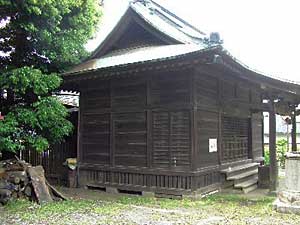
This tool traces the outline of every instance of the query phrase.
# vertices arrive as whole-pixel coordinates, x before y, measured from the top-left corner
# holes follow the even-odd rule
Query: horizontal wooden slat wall
[[[183,70],[148,72],[129,77],[108,78],[107,80],[91,82],[87,81],[82,84],[81,109],[81,141],[79,179],[81,184],[97,184],[104,186],[114,186],[125,189],[138,190],[150,190],[158,192],[162,190],[192,191],[221,183],[219,168],[225,163],[248,158],[249,148],[253,145],[253,157],[261,154],[259,147],[260,137],[257,133],[260,128],[260,120],[252,118],[251,128],[253,126],[252,139],[249,131],[252,108],[261,103],[261,93],[251,84],[235,78],[231,74],[216,70],[212,67],[204,66],[198,68]],[[209,139],[218,139],[218,152],[209,152]]]
[[[218,82],[217,78],[210,76],[207,74],[199,73],[201,74],[196,74],[194,87],[196,88],[196,99],[197,107],[198,109],[202,109],[206,111],[215,111],[217,112],[219,108],[218,89]]]
[[[119,113],[113,115],[114,133],[114,149],[115,165],[143,167],[147,167],[147,132],[146,121],[147,121],[145,112],[141,112],[137,113]]]
[[[110,113],[108,113],[111,107],[110,94],[109,82],[103,82],[101,86],[95,87],[92,89],[87,90],[81,93],[80,100],[80,105],[81,109],[80,113],[81,117],[80,126],[80,161],[84,162],[104,164],[107,165],[110,161]]]
[[[162,106],[163,107],[167,105],[175,105],[179,106],[182,104],[186,104],[190,103],[190,92],[189,81],[190,77],[189,72],[183,71],[177,73],[170,73],[153,75],[151,81],[151,106],[156,107]]]
[[[85,87],[81,92],[81,121],[80,128],[81,132],[79,178],[80,184],[95,183],[106,185],[115,185],[135,187],[141,187],[150,186],[157,189],[166,189],[170,188],[184,190],[192,190],[192,183],[196,182],[189,173],[191,164],[191,124],[190,73],[186,71],[169,72],[167,75],[158,73],[145,76],[112,79],[101,84],[97,81],[89,87],[84,83]],[[134,167],[138,172],[131,172]],[[103,166],[107,169],[96,169]]]
[[[227,162],[231,160],[248,158],[249,134],[249,120],[252,103],[259,103],[260,93],[239,81],[233,82],[229,79],[197,70],[196,72],[186,71],[171,71],[162,73],[145,74],[145,76],[117,78],[93,84],[90,88],[86,86],[82,92],[81,101],[81,162],[79,171],[81,184],[97,184],[104,186],[108,185],[133,190],[163,190],[192,191],[220,183],[219,162]],[[218,152],[209,152],[209,142],[210,138],[218,140]],[[253,154],[259,155],[258,144],[259,135],[251,135],[254,148]],[[252,126],[256,130],[260,129],[258,120],[253,120]],[[244,112],[244,118],[237,117],[240,112]]]

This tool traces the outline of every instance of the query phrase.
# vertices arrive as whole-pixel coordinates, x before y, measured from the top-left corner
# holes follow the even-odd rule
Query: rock
[[[38,203],[43,204],[43,203],[52,202],[53,200],[48,187],[46,183],[46,180],[44,174],[44,170],[42,166],[38,166],[34,167],[30,167],[27,171],[31,181],[35,195],[35,196],[37,199]]]
[[[6,189],[0,189],[0,203],[5,204],[8,202],[11,197],[12,193],[12,192]]]

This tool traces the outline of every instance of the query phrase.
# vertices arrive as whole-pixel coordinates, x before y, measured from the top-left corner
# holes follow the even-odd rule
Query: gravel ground
[[[41,225],[84,224],[88,225],[97,224],[118,224],[163,225],[180,225],[184,224],[201,225],[212,225],[216,224],[225,225],[230,224],[235,225],[239,225],[243,224],[252,225],[262,224],[267,225],[272,224],[285,225],[289,224],[293,225],[300,224],[300,216],[288,214],[282,214],[275,212],[272,208],[272,203],[275,197],[265,197],[265,191],[259,190],[248,195],[243,196],[224,194],[220,194],[196,201],[188,200],[173,200],[139,197],[121,194],[115,195],[97,191],[80,189],[66,189],[62,188],[61,190],[72,199],[70,201],[58,202],[49,204],[42,206],[23,200],[12,202],[7,207],[0,207],[0,225],[9,225],[13,224],[20,225],[36,224]]]

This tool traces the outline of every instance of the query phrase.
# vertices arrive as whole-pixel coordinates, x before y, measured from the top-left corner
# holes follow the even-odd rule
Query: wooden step
[[[248,180],[243,182],[233,186],[235,187],[233,188],[243,188],[241,189],[247,188],[255,184],[257,184],[258,180],[259,179],[250,179]]]
[[[231,176],[241,172],[242,171],[248,170],[252,170],[252,168],[257,168],[259,164],[260,163],[248,163],[243,165],[232,167],[227,168],[220,171],[221,173],[225,173],[227,176]]]
[[[238,180],[252,175],[257,174],[258,174],[258,168],[255,169],[250,171],[242,172],[244,173],[239,173],[239,174],[227,177],[227,180]]]

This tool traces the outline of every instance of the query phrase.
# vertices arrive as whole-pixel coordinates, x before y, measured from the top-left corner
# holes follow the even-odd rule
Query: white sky
[[[299,27],[300,19],[300,0],[216,0],[212,1],[208,0],[156,0],[177,15],[208,34],[213,31],[219,32],[224,42],[224,46],[235,57],[252,68],[265,73],[292,80],[300,81],[300,60],[299,56],[300,50],[300,31]],[[119,14],[126,8],[127,0],[104,0],[105,6],[103,20],[103,25],[97,38],[99,42],[103,35],[114,22],[119,18]],[[96,41],[92,41],[87,46],[90,51],[96,47]]]

